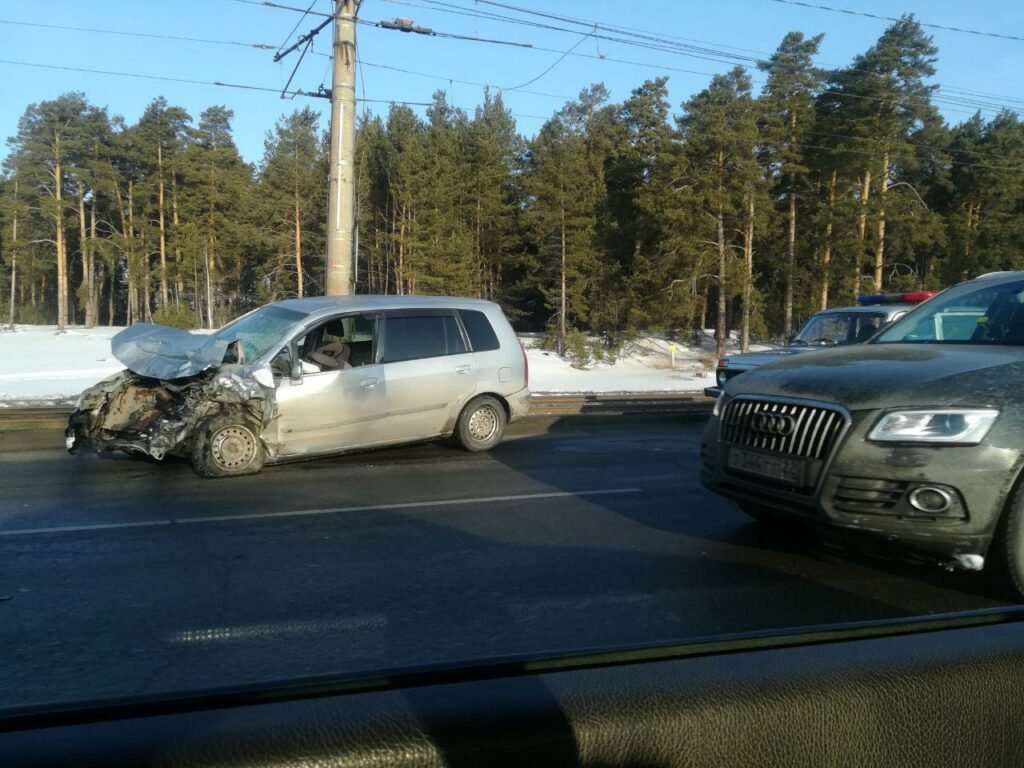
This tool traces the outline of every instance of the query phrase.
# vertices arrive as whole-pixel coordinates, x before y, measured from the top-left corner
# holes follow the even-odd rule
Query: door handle
[[[465,364],[460,365],[456,366],[455,370],[458,374],[463,375],[469,373],[471,369],[471,365]]]
[[[378,381],[376,378],[368,378],[360,381],[360,386],[365,389],[371,389],[377,385]]]

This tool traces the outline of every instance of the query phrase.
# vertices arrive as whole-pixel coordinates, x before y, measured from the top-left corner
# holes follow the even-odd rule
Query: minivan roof
[[[325,296],[290,299],[274,302],[277,306],[309,314],[328,314],[334,311],[376,311],[390,309],[471,309],[482,310],[498,308],[496,304],[486,300],[444,296],[405,296],[383,295],[351,295],[347,296]]]

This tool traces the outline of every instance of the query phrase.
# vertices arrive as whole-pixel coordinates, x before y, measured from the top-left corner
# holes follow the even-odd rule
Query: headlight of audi
[[[877,441],[912,442],[952,444],[977,444],[985,437],[999,415],[999,411],[988,409],[924,409],[920,410],[902,410],[889,413],[882,417],[868,435],[868,440]]]

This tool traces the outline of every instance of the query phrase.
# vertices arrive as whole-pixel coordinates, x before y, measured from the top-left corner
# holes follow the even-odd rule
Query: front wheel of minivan
[[[460,446],[469,451],[481,451],[488,450],[498,443],[502,436],[507,419],[504,407],[498,400],[490,396],[480,396],[467,404],[460,415],[456,425],[454,436]]]
[[[194,470],[203,477],[214,478],[254,474],[260,472],[264,463],[264,450],[258,432],[248,420],[233,414],[219,414],[204,421],[196,431],[192,442],[191,459]]]

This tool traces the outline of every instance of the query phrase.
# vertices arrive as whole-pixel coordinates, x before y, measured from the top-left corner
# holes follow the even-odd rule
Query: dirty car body
[[[256,309],[209,336],[145,323],[130,327],[112,339],[112,352],[128,369],[84,391],[68,423],[67,446],[72,453],[84,447],[102,451],[119,450],[161,459],[170,454],[189,455],[204,423],[231,414],[242,431],[258,437],[259,465],[451,435],[467,402],[483,394],[502,404],[501,425],[526,414],[528,403],[524,354],[500,308],[488,302],[440,297],[383,297],[361,296],[285,300]],[[238,428],[220,443],[225,457],[237,450]],[[476,418],[477,432],[493,423]]]
[[[796,516],[838,528],[872,533],[949,564],[971,569],[982,569],[996,542],[1001,565],[1016,558],[1021,571],[1017,590],[1024,589],[1024,538],[1016,524],[1007,528],[1008,515],[1024,515],[1018,491],[1024,457],[1024,392],[1019,383],[1024,375],[1024,272],[966,282],[938,295],[865,344],[821,351],[765,365],[727,382],[702,439],[702,484],[731,499],[759,519]]]

